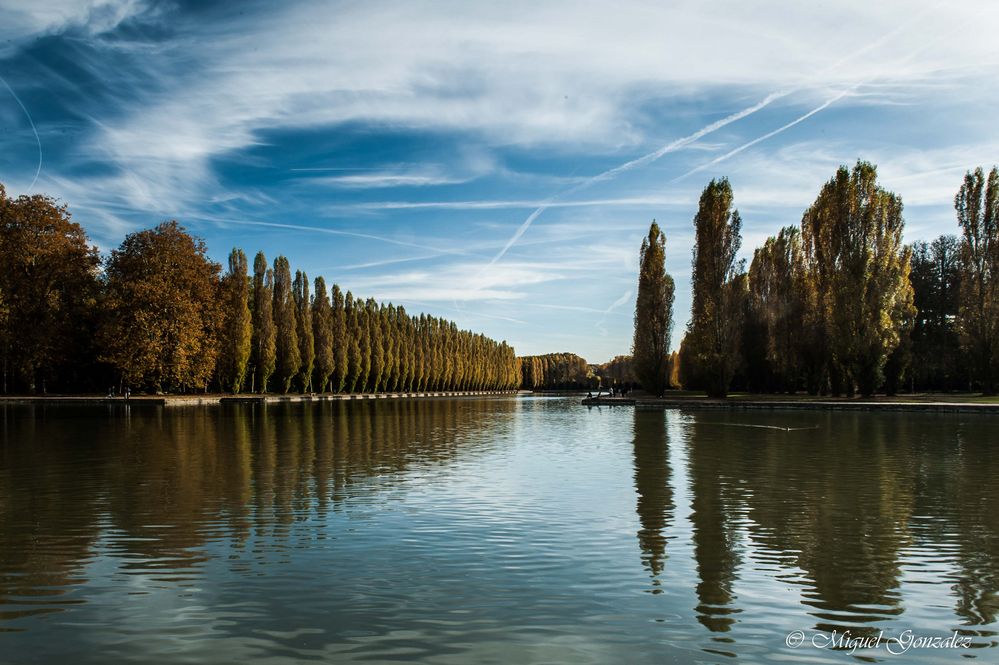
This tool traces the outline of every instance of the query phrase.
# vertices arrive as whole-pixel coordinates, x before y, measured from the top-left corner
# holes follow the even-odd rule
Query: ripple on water
[[[784,638],[791,630],[945,634],[952,629],[973,638],[975,656],[996,648],[999,610],[999,459],[985,421],[947,416],[795,412],[694,414],[581,407],[575,399],[544,398],[133,410],[127,420],[101,410],[45,411],[0,406],[0,631],[6,652],[75,662],[266,660],[607,663],[714,662],[845,662],[854,658],[842,651],[786,648]],[[939,653],[908,653],[906,662],[940,662]],[[887,659],[883,651],[857,657]]]

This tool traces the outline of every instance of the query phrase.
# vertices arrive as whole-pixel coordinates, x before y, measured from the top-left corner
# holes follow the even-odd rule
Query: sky
[[[630,352],[639,248],[653,218],[666,232],[666,268],[677,280],[673,347],[678,346],[689,315],[693,220],[700,192],[712,178],[729,177],[743,222],[742,258],[785,225],[794,225],[838,166],[862,159],[876,163],[882,185],[903,197],[908,242],[957,232],[952,200],[966,170],[999,162],[999,45],[999,3],[989,1],[693,2],[144,2],[140,0],[0,0],[0,179],[10,195],[41,192],[61,200],[103,253],[115,248],[127,234],[173,218],[207,242],[211,258],[223,264],[232,247],[284,256],[311,277],[321,275],[360,296],[404,305],[409,313],[429,312],[513,345],[520,355],[570,351],[597,363]]]

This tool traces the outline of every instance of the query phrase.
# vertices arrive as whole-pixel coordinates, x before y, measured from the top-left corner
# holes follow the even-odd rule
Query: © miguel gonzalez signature
[[[785,645],[794,649],[804,646],[822,649],[848,650],[851,654],[859,650],[877,649],[883,647],[889,654],[900,655],[915,649],[966,649],[971,647],[972,642],[971,637],[960,635],[956,630],[946,636],[919,635],[910,629],[905,629],[896,636],[889,636],[882,630],[877,635],[855,636],[849,631],[815,632],[809,635],[800,630],[791,631],[785,638]]]

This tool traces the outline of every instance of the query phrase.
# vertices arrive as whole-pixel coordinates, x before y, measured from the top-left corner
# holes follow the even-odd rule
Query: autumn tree
[[[731,380],[739,361],[739,347],[742,328],[744,295],[734,281],[744,266],[735,259],[741,243],[741,219],[738,211],[732,209],[733,195],[728,179],[711,181],[701,194],[698,213],[694,217],[695,235],[692,282],[693,296],[691,318],[688,327],[687,344],[710,397],[726,397]]]
[[[252,287],[252,312],[251,363],[253,367],[255,387],[260,393],[266,393],[269,380],[276,368],[276,331],[273,315],[273,273],[269,268],[263,252],[258,252],[255,257]]]
[[[768,368],[775,381],[775,388],[792,393],[798,385],[802,370],[802,354],[805,283],[805,264],[800,231],[794,227],[784,227],[776,237],[769,237],[762,247],[756,249],[749,270],[750,307],[762,325],[764,336],[763,354]]]
[[[292,292],[292,281],[288,259],[280,255],[274,262],[273,312],[276,331],[276,371],[277,379],[283,393],[287,393],[302,364],[298,336],[298,327],[295,304]]]
[[[35,389],[36,384],[84,385],[78,378],[115,371],[132,386],[174,391],[208,388],[209,380],[234,393],[242,390],[250,374],[250,389],[266,392],[276,371],[279,388],[287,392],[293,383],[302,389],[369,390],[376,392],[407,390],[474,390],[516,387],[521,379],[520,363],[511,347],[436,317],[408,315],[401,306],[346,296],[335,285],[330,298],[323,278],[316,279],[316,297],[310,297],[308,276],[298,270],[293,281],[288,260],[279,256],[271,270],[262,251],[255,256],[252,279],[247,274],[247,257],[239,248],[231,251],[225,276],[220,279],[221,268],[207,259],[205,245],[173,221],[129,236],[109,257],[103,281],[97,279],[98,255],[79,226],[70,222],[66,209],[41,196],[10,199],[0,186],[0,255],[5,269],[0,275],[0,358],[3,362],[3,387]],[[586,362],[570,353],[545,360],[545,381],[566,387],[591,379]]]
[[[19,384],[32,393],[44,387],[47,381],[66,385],[72,365],[82,365],[84,357],[90,357],[93,315],[96,306],[98,254],[81,226],[73,222],[67,209],[49,198],[39,195],[8,198],[5,189],[0,185],[0,344],[0,363],[2,367],[2,388],[4,393]]]
[[[298,376],[301,392],[305,393],[311,390],[312,375],[315,358],[314,336],[308,278],[306,274],[301,271],[296,271],[292,292],[295,309],[296,319],[297,338],[300,355],[300,367]]]
[[[680,360],[679,351],[673,351],[670,357],[670,387],[678,390],[683,388],[680,372]]]
[[[333,343],[333,327],[334,323],[331,305],[324,278],[320,276],[315,279],[315,291],[311,312],[315,353],[315,384],[321,392],[326,392],[335,367],[335,361]]]
[[[367,387],[368,392],[377,392],[382,391],[385,367],[385,350],[382,340],[383,336],[381,327],[379,306],[373,298],[369,298],[364,304],[366,325],[364,329],[367,336],[367,346],[370,360]]]
[[[592,375],[590,367],[584,358],[572,353],[562,352],[546,354],[539,356],[526,356],[517,358],[517,365],[511,373],[512,386],[520,385],[523,389],[580,389],[588,386]]]
[[[877,185],[876,167],[862,160],[851,170],[844,166],[824,186],[815,202],[805,213],[802,220],[802,237],[814,279],[815,305],[822,313],[814,318],[827,328],[830,374],[834,392],[841,388],[851,395],[855,385],[864,396],[871,395],[883,381],[885,364],[889,356],[898,345],[914,315],[912,286],[909,281],[910,251],[901,244],[904,226],[901,198]]]
[[[391,392],[393,388],[395,365],[396,361],[394,332],[391,322],[392,315],[391,310],[393,305],[380,304],[377,316],[381,342],[381,346],[384,366],[380,391]]]
[[[637,381],[634,371],[634,364],[632,356],[619,355],[614,357],[608,362],[598,365],[595,370],[595,375],[599,377],[600,385],[604,387],[608,387],[616,384],[619,385],[630,384]],[[524,367],[525,372],[533,372],[534,368],[528,365]]]
[[[331,301],[332,310],[332,334],[334,358],[334,368],[332,376],[332,391],[338,393],[344,390],[347,383],[349,371],[349,359],[352,340],[347,331],[345,305],[345,299],[339,285],[333,284]]]
[[[204,242],[191,236],[174,220],[151,229],[127,235],[119,248],[113,251],[107,263],[103,315],[98,337],[102,359],[112,364],[121,374],[126,384],[180,392],[192,388],[205,388],[214,371],[218,354],[219,299],[218,295],[220,266],[208,260]]]
[[[654,220],[647,237],[643,239],[640,251],[639,279],[634,320],[634,333],[632,350],[635,374],[645,390],[654,395],[661,395],[669,385],[669,357],[672,327],[672,311],[674,299],[674,281],[665,268],[665,237]]]
[[[913,287],[914,303],[918,313],[912,330],[913,382],[915,388],[925,390],[953,390],[967,385],[957,326],[959,312],[961,273],[961,253],[958,238],[952,235],[943,235],[930,242],[917,242],[912,245],[910,281]]]
[[[237,394],[241,391],[246,377],[252,346],[252,318],[249,304],[250,298],[250,288],[247,258],[241,249],[234,248],[228,258],[228,271],[222,280],[221,293],[222,322],[219,334],[218,378],[223,388]]]
[[[999,378],[999,171],[994,166],[986,178],[983,169],[979,167],[972,173],[967,173],[955,199],[955,209],[962,236],[960,249],[963,273],[960,291],[959,328],[961,339],[977,378],[985,394],[995,394]]]
[[[703,388],[703,383],[698,373],[698,368],[695,363],[688,339],[688,335],[684,334],[677,352],[677,377],[684,390],[699,390]]]

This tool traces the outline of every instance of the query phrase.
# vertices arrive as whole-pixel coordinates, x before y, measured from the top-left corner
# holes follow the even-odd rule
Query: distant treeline
[[[173,221],[130,235],[104,261],[65,207],[42,195],[9,198],[0,184],[0,360],[3,392],[105,391],[111,386],[172,392],[215,390],[362,392],[487,389],[515,389],[520,383],[520,367],[513,348],[429,315],[410,316],[401,306],[360,299],[319,277],[312,282],[282,256],[269,265],[263,253],[256,254],[251,277],[243,250],[233,249],[226,272],[207,258],[205,245]]]
[[[860,161],[852,170],[842,166],[805,212],[799,226],[788,226],[755,250],[748,272],[736,257],[741,241],[741,220],[727,179],[712,181],[703,191],[694,223],[696,233],[692,280],[693,299],[691,317],[677,356],[667,356],[672,319],[673,286],[663,262],[665,240],[654,222],[643,245],[635,332],[633,373],[652,391],[660,393],[672,384],[722,397],[731,389],[765,392],[807,391],[813,394],[870,394],[879,389],[891,394],[906,387],[918,390],[978,389],[993,394],[999,381],[999,171],[994,168],[987,176],[981,168],[967,173],[956,195],[955,206],[961,237],[942,236],[933,241],[903,245],[902,198],[878,186],[875,166]]]
[[[521,388],[527,390],[550,390],[581,389],[593,385],[592,371],[584,358],[572,353],[552,353],[543,355],[520,357]]]

